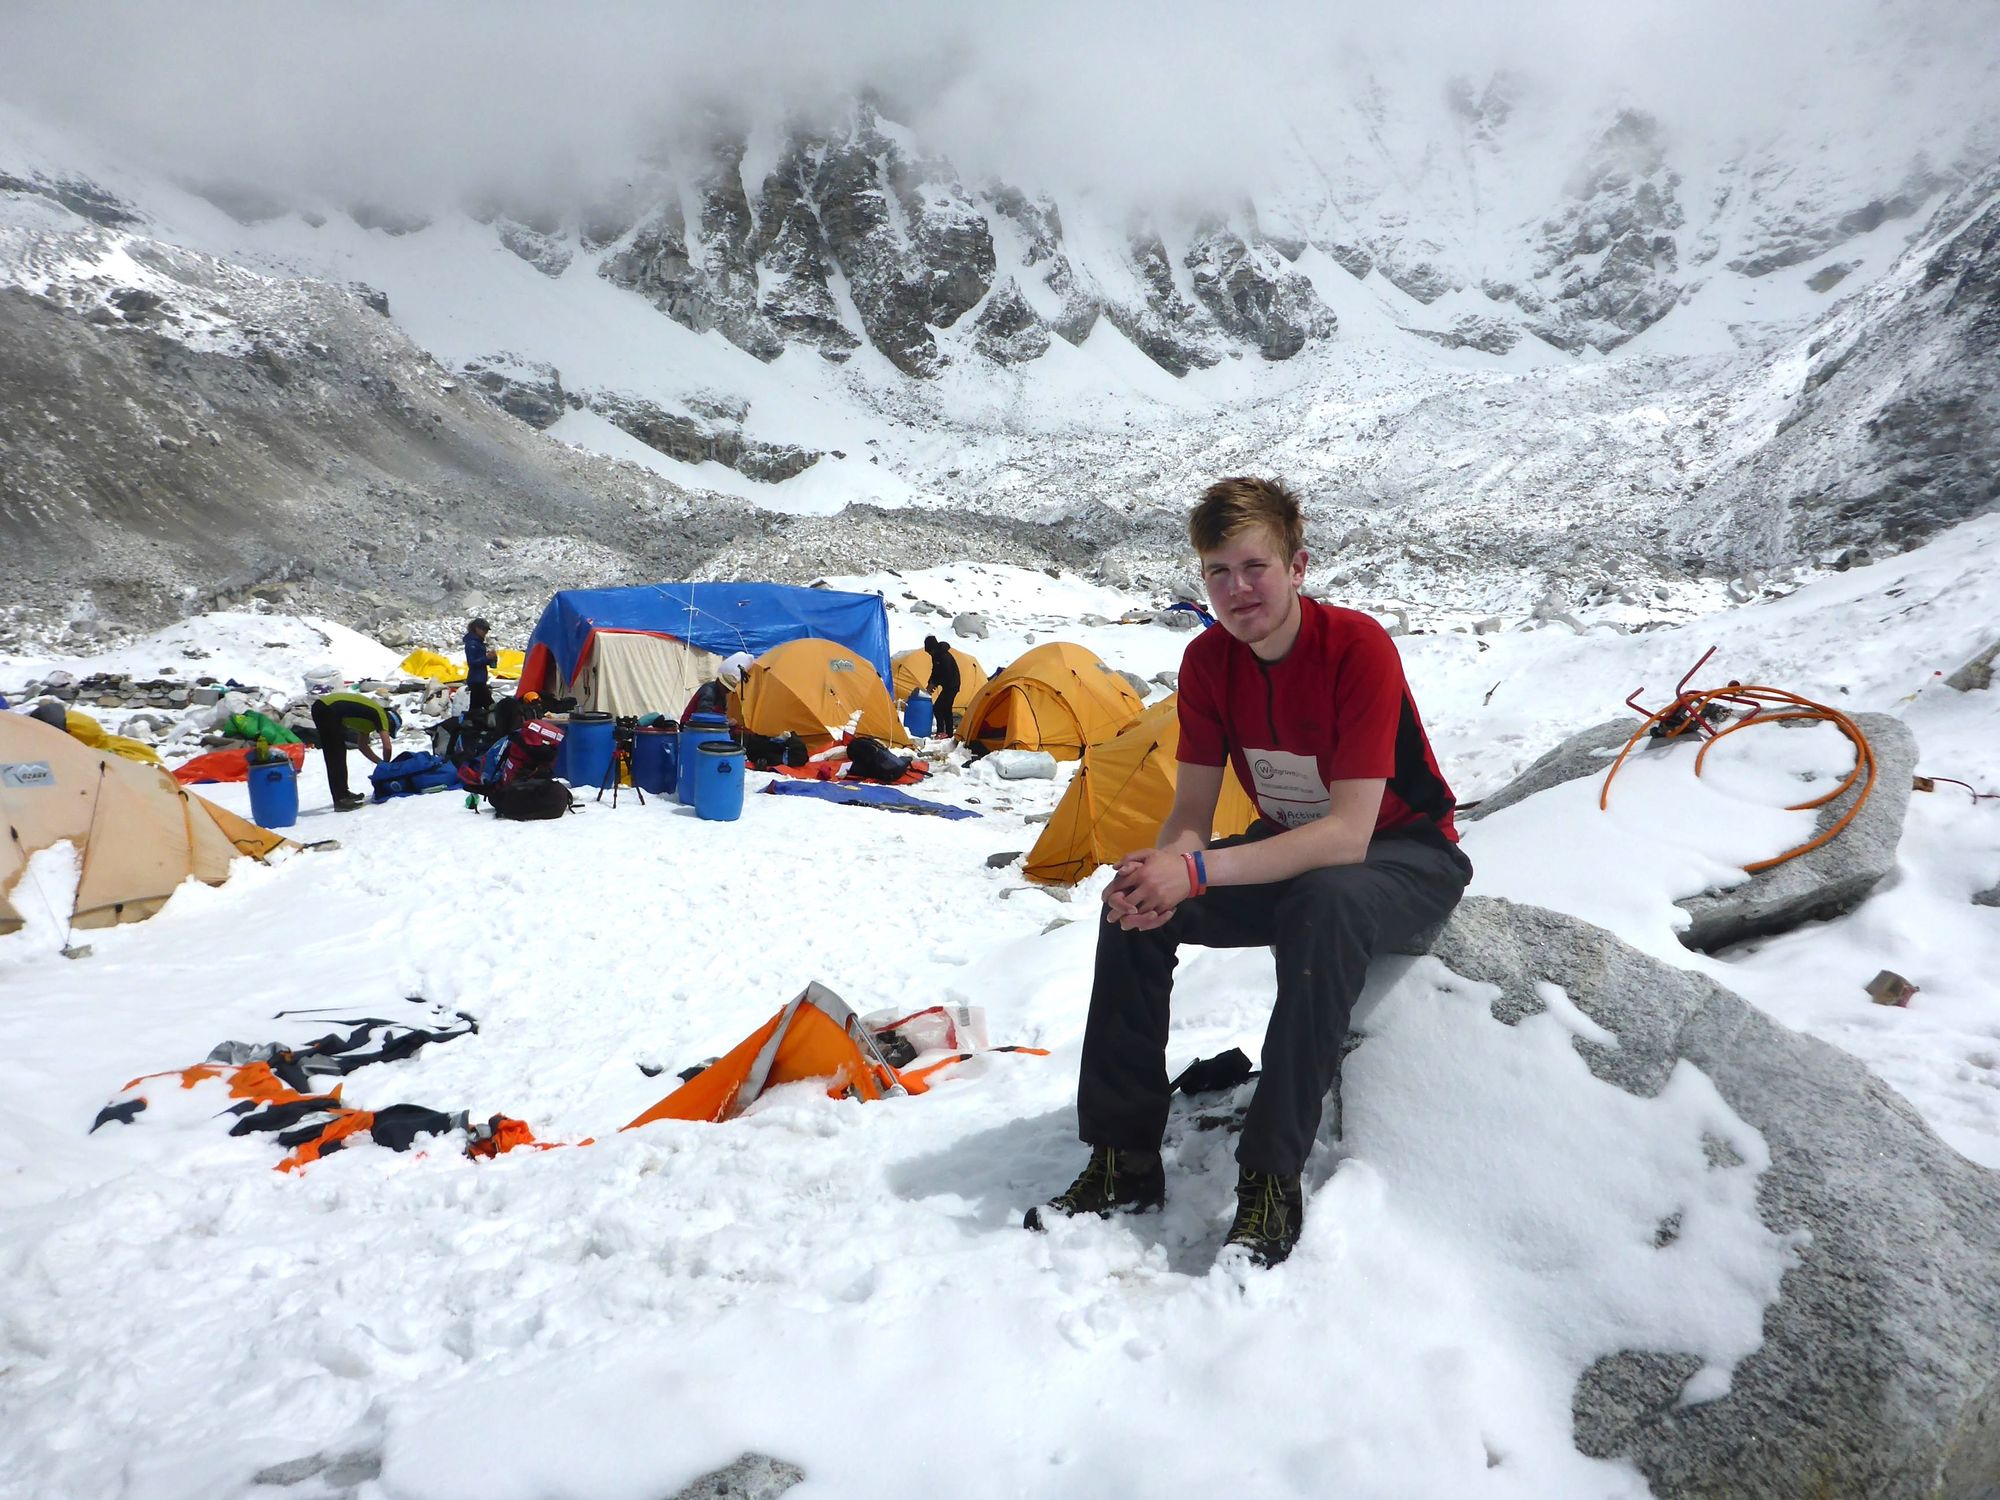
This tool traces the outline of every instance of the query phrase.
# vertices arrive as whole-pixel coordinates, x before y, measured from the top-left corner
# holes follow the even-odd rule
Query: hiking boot
[[[1024,1228],[1036,1231],[1045,1230],[1045,1212],[1064,1218],[1087,1214],[1108,1218],[1114,1212],[1141,1212],[1164,1205],[1164,1167],[1158,1152],[1143,1153],[1108,1147],[1093,1147],[1088,1165],[1066,1191],[1043,1206],[1029,1208],[1024,1218]]]
[[[1258,1172],[1246,1168],[1239,1171],[1236,1214],[1224,1245],[1225,1252],[1232,1247],[1242,1248],[1256,1266],[1271,1267],[1285,1260],[1298,1242],[1302,1228],[1303,1203],[1300,1177]]]
[[[368,799],[362,794],[350,792],[334,796],[332,804],[336,811],[352,811],[365,805]]]

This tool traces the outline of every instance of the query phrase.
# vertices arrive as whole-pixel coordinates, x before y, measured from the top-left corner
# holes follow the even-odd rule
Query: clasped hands
[[[1104,894],[1105,920],[1131,931],[1150,931],[1169,921],[1178,905],[1192,893],[1192,881],[1185,855],[1156,848],[1131,854],[1116,864],[1114,877]]]

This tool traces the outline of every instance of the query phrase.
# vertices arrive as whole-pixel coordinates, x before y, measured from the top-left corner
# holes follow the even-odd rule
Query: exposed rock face
[[[1002,185],[989,189],[996,211],[1010,220],[1025,242],[1023,269],[1038,271],[1044,284],[1063,301],[1062,311],[1051,320],[1052,332],[1071,344],[1079,344],[1088,336],[1100,313],[1099,300],[1086,288],[1062,248],[1063,238],[1061,219],[1054,205],[1046,199],[1031,200],[1018,190]]]
[[[784,340],[762,315],[751,242],[754,226],[741,181],[742,142],[719,141],[706,168],[693,185],[700,207],[700,223],[688,226],[678,195],[669,194],[631,234],[623,249],[603,262],[601,275],[646,296],[671,318],[698,333],[713,329],[759,359],[770,361],[784,351]]]
[[[468,361],[462,368],[469,379],[502,409],[541,431],[559,420],[570,403],[556,368],[545,363],[520,360],[517,356],[502,353],[486,359]]]
[[[1047,325],[1029,304],[1011,277],[995,289],[975,320],[976,346],[982,354],[1000,364],[1024,364],[1040,357],[1050,348],[1051,335]]]
[[[1570,188],[1571,203],[1540,226],[1545,245],[1536,280],[1550,313],[1531,322],[1537,333],[1556,347],[1575,348],[1587,343],[1603,351],[1614,348],[1658,320],[1676,303],[1683,289],[1677,277],[1680,253],[1675,233],[1685,222],[1678,196],[1680,177],[1667,163],[1658,122],[1641,113],[1626,110],[1603,132],[1591,157]]]
[[[113,195],[81,176],[51,178],[37,172],[18,177],[0,171],[0,192],[32,194],[57,203],[90,222],[106,228],[117,228],[142,223],[141,218]]]
[[[1331,338],[1338,324],[1334,314],[1320,302],[1307,278],[1285,266],[1281,257],[1270,247],[1255,247],[1223,225],[1215,223],[1198,233],[1183,262],[1193,275],[1194,294],[1228,335],[1254,345],[1266,359],[1283,360],[1298,354],[1312,338]]]
[[[588,407],[646,445],[667,456],[689,463],[716,461],[763,482],[775,482],[795,476],[819,460],[821,454],[791,446],[764,443],[745,438],[741,425],[748,407],[712,407],[698,415],[671,412],[650,401],[620,393],[598,392],[586,398]]]
[[[551,232],[536,229],[509,219],[500,219],[495,226],[501,243],[510,251],[552,278],[560,277],[570,264],[573,257],[573,251]]]
[[[1789,207],[1760,217],[1758,228],[1763,241],[1757,249],[1729,261],[1729,269],[1753,278],[1816,259],[1838,246],[1889,221],[1914,217],[1923,207],[1924,203],[1948,184],[1928,171],[1919,171],[1897,192],[1834,215],[1808,219]]]
[[[1190,369],[1211,367],[1221,360],[1218,333],[1212,319],[1183,297],[1175,283],[1167,249],[1156,232],[1137,235],[1129,243],[1130,259],[1144,293],[1144,301],[1138,305],[1107,303],[1103,312],[1107,320],[1162,368],[1176,375],[1185,375]]]
[[[1806,369],[1790,411],[1752,459],[1719,477],[1716,496],[1731,520],[1725,528],[1695,527],[1681,540],[1721,558],[1750,563],[1805,551],[1908,547],[2000,502],[2000,342],[2000,163],[1943,203],[1899,271],[1837,307],[1791,355],[1803,355]]]
[[[1454,973],[1501,988],[1492,1013],[1503,1022],[1544,1008],[1536,986],[1550,982],[1617,1041],[1612,1047],[1578,1037],[1575,1048],[1597,1078],[1644,1098],[1658,1093],[1683,1061],[1701,1070],[1739,1117],[1761,1133],[1771,1161],[1758,1180],[1758,1211],[1768,1231],[1799,1236],[1797,1259],[1764,1317],[1764,1344],[1736,1367],[1725,1395],[1689,1401],[1684,1390],[1700,1362],[1679,1351],[1628,1350],[1594,1364],[1574,1391],[1574,1440],[1585,1454],[1634,1462],[1657,1494],[1733,1500],[1793,1500],[1810,1495],[1875,1497],[1879,1500],[1974,1500],[2000,1491],[2000,1234],[2000,1177],[1947,1148],[1903,1101],[1850,1056],[1777,1024],[1706,978],[1664,966],[1581,920],[1488,898],[1468,898],[1446,924],[1433,952]],[[1718,1139],[1717,1166],[1741,1168]]]

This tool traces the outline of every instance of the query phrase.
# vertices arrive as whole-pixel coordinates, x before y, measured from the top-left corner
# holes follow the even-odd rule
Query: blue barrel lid
[[[728,727],[727,715],[715,713],[697,713],[689,716],[683,723],[683,728],[719,728]]]
[[[740,755],[744,753],[744,747],[741,743],[731,740],[711,740],[700,743],[697,748],[700,753],[715,755]]]

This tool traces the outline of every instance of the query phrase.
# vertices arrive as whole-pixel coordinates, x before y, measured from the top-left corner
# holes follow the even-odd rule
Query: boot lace
[[[1246,1173],[1244,1183],[1239,1192],[1239,1208],[1236,1227],[1230,1236],[1232,1242],[1258,1241],[1281,1237],[1285,1230],[1289,1216],[1280,1178],[1276,1174]]]
[[[1076,1180],[1052,1205],[1068,1212],[1094,1210],[1099,1204],[1116,1202],[1117,1153],[1114,1147],[1096,1147],[1085,1168]]]

